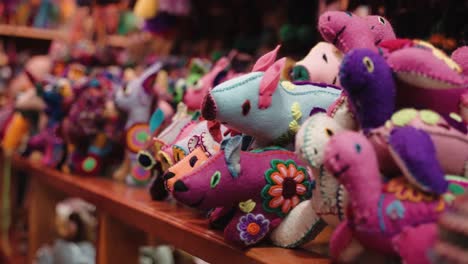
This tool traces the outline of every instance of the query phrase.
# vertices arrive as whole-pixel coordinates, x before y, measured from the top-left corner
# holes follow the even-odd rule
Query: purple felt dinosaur
[[[353,132],[343,132],[333,136],[325,150],[325,166],[348,191],[350,203],[348,208],[347,219],[337,227],[330,241],[331,257],[338,261],[344,261],[345,252],[354,237],[365,248],[389,255],[400,255],[405,263],[429,263],[427,250],[434,241],[436,233],[435,222],[440,213],[445,210],[447,205],[442,196],[428,194],[417,190],[403,178],[396,178],[384,184],[381,179],[377,158],[373,147],[364,135]],[[417,132],[412,133],[414,141],[430,141],[430,138]],[[394,133],[400,133],[407,128],[402,128]],[[437,176],[443,179],[444,175],[440,172]],[[411,251],[406,250],[407,246],[411,244]],[[418,243],[410,243],[417,238]],[[418,258],[418,262],[410,261]]]
[[[249,152],[241,151],[242,137],[236,136],[223,142],[221,151],[205,162],[176,181],[173,187],[173,195],[177,200],[190,206],[205,210],[219,207],[228,208],[237,207],[235,214],[224,230],[225,239],[230,242],[243,247],[254,245],[264,240],[288,212],[308,196],[311,186],[311,181],[305,168],[293,152],[275,148],[268,150]]]

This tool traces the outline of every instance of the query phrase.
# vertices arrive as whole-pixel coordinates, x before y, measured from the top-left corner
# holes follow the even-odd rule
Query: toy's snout
[[[189,190],[187,186],[186,186],[182,180],[179,180],[174,183],[174,192],[187,192]]]
[[[215,103],[214,99],[210,93],[206,95],[202,104],[202,115],[206,120],[211,121],[216,119],[217,109],[216,103]]]

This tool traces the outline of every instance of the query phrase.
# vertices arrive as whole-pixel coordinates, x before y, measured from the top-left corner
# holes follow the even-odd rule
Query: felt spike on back
[[[265,71],[275,62],[279,48],[282,46],[280,45],[278,45],[275,49],[267,53],[258,59],[254,66],[253,67],[252,72],[261,71]]]

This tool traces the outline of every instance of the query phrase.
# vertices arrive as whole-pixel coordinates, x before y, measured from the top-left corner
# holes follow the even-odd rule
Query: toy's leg
[[[122,165],[114,172],[113,177],[116,180],[122,182],[124,181],[130,170],[130,160],[128,156],[128,154],[126,151],[125,156],[122,162]]]
[[[347,220],[339,224],[336,228],[330,240],[330,254],[331,258],[339,263],[348,263],[352,262],[357,259],[359,255],[360,255],[364,252],[364,248],[355,240],[353,240],[353,235],[351,229],[349,229]]]
[[[412,127],[405,127],[395,128],[391,133],[389,140],[390,148],[390,152],[392,156],[405,176],[413,183],[425,191],[441,194],[447,191],[448,183],[444,177],[444,173],[437,158],[434,145],[429,135],[425,132]]]
[[[272,221],[263,215],[261,209],[259,212],[255,212],[255,210],[250,213],[245,213],[239,210],[229,223],[224,230],[224,236],[225,240],[237,246],[242,247],[246,247],[253,246],[265,240],[270,233],[270,231],[272,228]]]
[[[392,242],[395,249],[399,254],[405,264],[429,264],[431,263],[429,254],[431,249],[435,242],[437,234],[437,226],[434,222],[430,224],[425,224],[414,227],[408,227],[403,230],[402,233],[393,238]]]
[[[313,208],[311,199],[300,203],[285,217],[281,223],[272,233],[270,237],[274,245],[282,247],[291,248],[299,246],[315,238],[327,225],[316,213]]]

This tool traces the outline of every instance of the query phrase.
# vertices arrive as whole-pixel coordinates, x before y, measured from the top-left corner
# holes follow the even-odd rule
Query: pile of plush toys
[[[16,99],[11,116],[3,126],[3,150],[7,156],[19,150],[46,165],[77,175],[108,175],[131,186],[149,186],[154,200],[174,199],[189,206],[209,212],[209,222],[213,228],[222,230],[227,241],[243,248],[268,241],[280,247],[298,247],[318,236],[327,225],[335,228],[330,241],[330,257],[339,262],[351,262],[369,253],[402,259],[404,263],[428,263],[436,258],[432,249],[437,237],[437,220],[468,187],[468,47],[460,47],[450,56],[424,41],[397,38],[389,21],[379,16],[360,17],[348,12],[325,12],[319,19],[318,28],[325,41],[317,44],[304,59],[292,64],[285,58],[276,59],[280,46],[252,62],[235,51],[213,63],[204,59],[193,59],[189,62],[176,58],[158,59],[140,73],[129,67],[85,67],[82,63],[58,64],[42,75],[27,68],[25,73],[34,87],[24,90]]]

